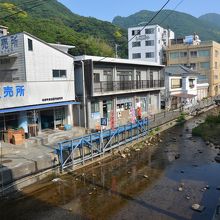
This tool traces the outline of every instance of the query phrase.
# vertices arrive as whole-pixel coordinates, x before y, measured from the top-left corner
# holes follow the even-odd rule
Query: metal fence
[[[91,160],[108,152],[122,145],[126,144],[146,135],[147,135],[148,131],[148,119],[144,119],[142,120],[137,120],[135,124],[131,123],[123,126],[118,127],[114,130],[106,130],[102,132],[93,133],[85,136],[61,142],[58,143],[58,147],[55,152],[58,154],[61,167],[61,171],[65,168],[79,164],[84,164],[86,161]]]
[[[182,108],[170,111],[165,111],[154,115],[148,118],[145,118],[139,121],[137,120],[135,124],[130,123],[122,126],[117,127],[115,130],[106,130],[102,132],[93,133],[85,136],[61,142],[58,143],[58,148],[55,150],[59,157],[61,167],[61,171],[62,170],[70,166],[73,166],[79,164],[84,164],[86,161],[91,160],[108,152],[120,146],[136,140],[141,137],[146,136],[150,130],[161,125],[173,120],[177,119],[183,111],[190,114],[195,113],[200,110],[209,106],[213,105],[215,102],[215,98],[209,98],[199,102],[194,106],[184,109]]]

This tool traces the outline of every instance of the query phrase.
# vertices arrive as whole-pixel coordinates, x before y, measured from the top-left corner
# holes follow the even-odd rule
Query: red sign
[[[115,117],[113,109],[110,114],[110,126],[113,131],[115,128]]]

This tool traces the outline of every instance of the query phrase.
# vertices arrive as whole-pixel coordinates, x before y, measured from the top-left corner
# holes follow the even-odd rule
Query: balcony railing
[[[116,91],[133,90],[146,89],[150,89],[164,87],[164,80],[139,80],[137,81],[133,80],[131,81],[103,81],[98,83],[94,83],[94,92],[96,93],[111,92]]]

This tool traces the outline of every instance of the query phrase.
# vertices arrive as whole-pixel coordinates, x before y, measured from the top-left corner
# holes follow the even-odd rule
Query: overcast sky
[[[84,16],[90,16],[99,19],[111,22],[114,17],[118,15],[123,16],[128,16],[132,14],[141,10],[147,10],[156,11],[160,9],[164,5],[167,0],[58,0],[62,3],[68,7],[72,11],[77,14]],[[208,13],[216,13],[220,14],[220,0],[170,0],[170,3],[166,7],[166,9],[174,9],[177,4],[183,1],[176,10],[190,14],[196,17]]]

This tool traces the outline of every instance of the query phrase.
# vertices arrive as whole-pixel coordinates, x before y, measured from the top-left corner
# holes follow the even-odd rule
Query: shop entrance
[[[52,110],[45,110],[40,112],[41,120],[41,127],[42,131],[44,129],[54,129],[54,111]]]

